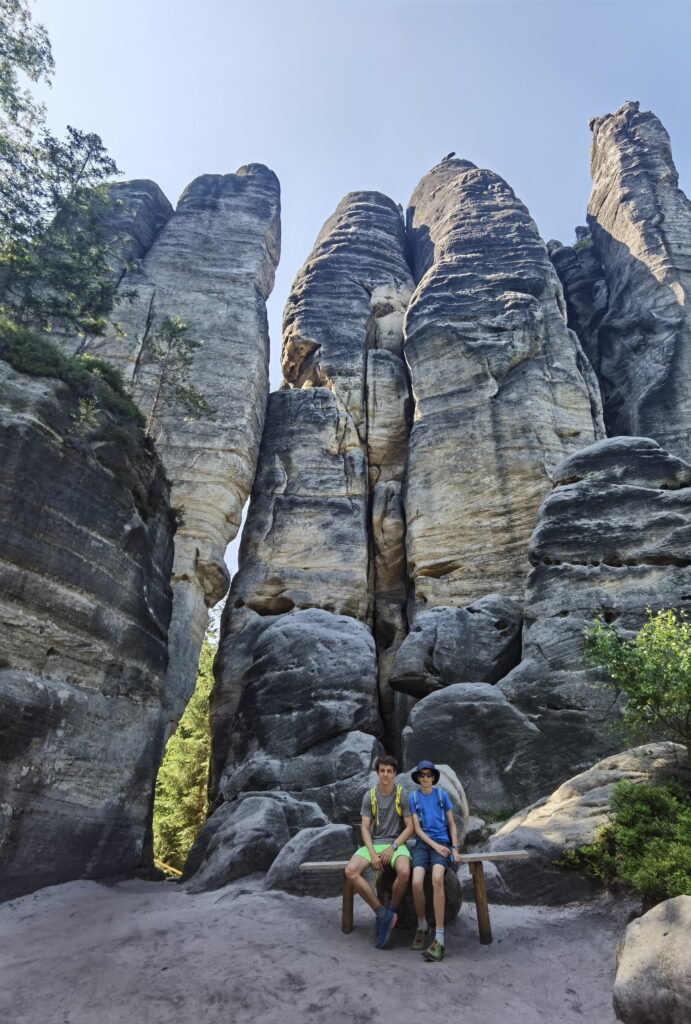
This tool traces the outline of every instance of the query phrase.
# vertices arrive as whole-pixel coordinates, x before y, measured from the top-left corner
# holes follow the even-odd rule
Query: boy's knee
[[[432,878],[432,883],[435,888],[442,888],[444,884],[444,877],[443,873],[438,873],[434,872]]]
[[[350,862],[346,866],[344,870],[344,874],[346,878],[350,881],[357,877],[358,873],[358,869],[356,865]]]
[[[396,871],[399,877],[407,879],[410,875],[410,863],[407,857],[404,859],[399,859],[395,865]]]

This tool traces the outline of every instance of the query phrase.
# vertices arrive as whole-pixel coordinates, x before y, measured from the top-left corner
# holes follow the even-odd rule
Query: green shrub
[[[615,784],[612,802],[613,820],[601,829],[594,843],[569,852],[557,863],[561,866],[581,871],[607,888],[624,888],[642,895],[646,907],[682,894],[691,895],[691,794],[676,783],[660,786],[623,780]]]
[[[592,240],[588,237],[582,237],[575,242],[572,247],[576,251],[582,251],[588,249],[592,247]]]
[[[126,390],[121,377],[117,370],[104,361],[88,354],[70,357],[64,354],[61,349],[43,334],[30,328],[20,326],[0,315],[0,356],[17,370],[28,375],[57,378],[69,385],[81,399],[93,401],[101,408],[110,412],[116,419],[126,421],[136,428],[143,428],[145,420]]]

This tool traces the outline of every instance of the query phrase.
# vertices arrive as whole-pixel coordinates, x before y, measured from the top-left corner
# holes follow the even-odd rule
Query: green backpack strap
[[[376,792],[376,785],[370,789],[370,802],[371,806],[372,818],[376,825],[378,822],[378,810]]]

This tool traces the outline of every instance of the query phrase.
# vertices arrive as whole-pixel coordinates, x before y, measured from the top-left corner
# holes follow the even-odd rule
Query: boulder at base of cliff
[[[520,636],[522,624],[522,605],[515,599],[498,595],[487,595],[466,608],[438,607],[418,616],[410,632],[395,655],[390,680],[391,686],[396,690],[420,698],[449,685],[469,681],[495,683],[520,661]]]
[[[181,881],[189,880],[188,891],[197,892],[218,888],[236,879],[255,872],[267,871],[280,851],[289,841],[291,837],[303,828],[327,825],[327,818],[316,804],[297,801],[285,794],[272,793],[268,794],[248,794],[233,803],[221,805],[203,826],[188,855]]]
[[[343,873],[340,869],[320,872],[302,872],[299,866],[305,861],[336,861],[349,860],[355,849],[353,830],[349,825],[326,824],[326,825],[303,829],[290,839],[276,857],[265,879],[265,889],[279,889],[299,895],[307,895],[326,898],[341,895],[343,887]]]
[[[613,1002],[617,1018],[625,1024],[687,1024],[691,1019],[691,895],[681,895],[656,906],[629,925],[617,950],[616,960],[617,964]]]
[[[528,860],[498,863],[495,871],[486,872],[487,889],[492,902],[557,905],[591,896],[595,888],[589,879],[575,871],[557,867],[553,864],[568,851],[593,842],[598,829],[610,820],[612,793],[615,783],[623,779],[662,785],[685,771],[686,751],[681,745],[669,743],[650,743],[609,757],[564,783],[550,796],[521,811],[504,824],[485,845],[486,852],[503,852],[525,848],[531,854]]]

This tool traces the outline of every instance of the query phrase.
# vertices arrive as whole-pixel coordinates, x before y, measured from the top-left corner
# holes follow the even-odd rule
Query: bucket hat
[[[440,777],[440,773],[436,767],[431,761],[424,760],[419,762],[415,769],[412,771],[411,776],[412,780],[417,784],[419,784],[419,772],[424,769],[431,770],[433,773],[433,785],[437,784]]]

